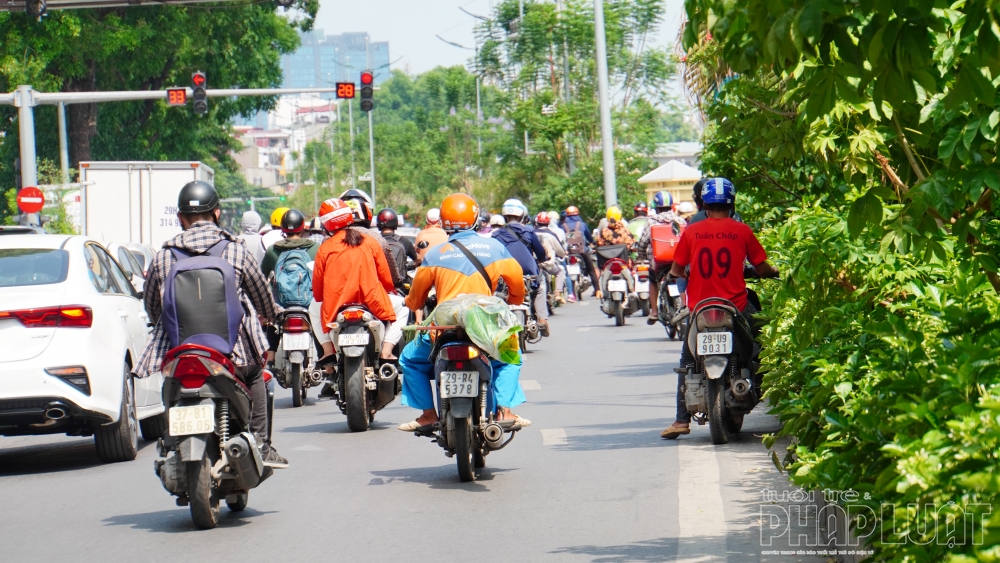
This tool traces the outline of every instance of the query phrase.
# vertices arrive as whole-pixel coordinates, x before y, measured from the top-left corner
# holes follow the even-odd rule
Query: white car
[[[136,292],[143,292],[146,274],[143,268],[139,263],[135,256],[127,247],[117,243],[106,243],[106,249],[116,260],[122,268]]]
[[[150,331],[144,307],[120,266],[100,244],[84,236],[46,234],[0,236],[0,435],[66,434],[72,436],[94,436],[98,455],[105,462],[132,460],[137,455],[139,431],[149,441],[164,435],[165,419],[161,396],[162,378],[159,374],[141,380],[130,375],[146,344]]]

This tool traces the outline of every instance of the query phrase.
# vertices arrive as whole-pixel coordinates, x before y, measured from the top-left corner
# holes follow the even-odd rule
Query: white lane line
[[[581,332],[590,331],[592,327],[581,327],[576,330],[579,332]]]
[[[540,384],[535,380],[521,380],[520,382],[522,390],[528,391],[529,390],[541,390]]]
[[[291,449],[297,451],[323,451],[323,448],[318,447],[313,445],[305,445],[297,447]]]
[[[577,305],[583,306],[586,306],[590,304],[590,301],[579,301],[578,300]]]
[[[726,541],[727,527],[721,490],[719,463],[714,446],[679,443],[677,448],[679,461],[678,502],[679,544],[675,561],[688,563],[726,561],[727,556]]]
[[[559,428],[559,429],[541,429],[542,439],[542,445],[567,445],[567,436],[564,429]]]

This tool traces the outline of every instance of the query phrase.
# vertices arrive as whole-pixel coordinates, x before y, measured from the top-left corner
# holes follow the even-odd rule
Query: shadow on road
[[[114,516],[103,520],[106,526],[127,526],[133,529],[162,533],[179,533],[201,531],[195,528],[188,508],[179,508],[175,509],[145,513]],[[219,528],[236,528],[250,524],[252,519],[259,516],[276,513],[278,511],[257,511],[252,508],[248,508],[241,512],[230,511],[223,505],[220,509]]]
[[[0,450],[0,476],[35,474],[79,470],[104,464],[97,457],[96,449],[92,438],[71,439],[64,443],[46,443]],[[139,451],[152,446],[152,442],[139,441]]]
[[[348,427],[346,421],[339,412],[335,416],[341,417],[341,420],[301,426],[286,427],[275,430],[280,433],[324,433],[347,434],[365,434],[364,432],[358,433],[352,432]],[[390,429],[395,429],[395,424],[376,420],[370,423],[368,432],[375,432]]]
[[[650,363],[628,366],[621,366],[611,371],[602,373],[605,374],[620,377],[639,377],[660,376],[673,375],[670,363]]]
[[[489,492],[490,489],[483,484],[494,479],[498,475],[505,472],[517,470],[486,467],[477,471],[477,480],[469,483],[463,483],[459,481],[456,467],[453,463],[448,465],[431,467],[413,468],[371,472],[375,477],[369,482],[369,486],[387,485],[394,482],[423,484],[428,485],[431,489],[464,490],[471,492]]]
[[[676,556],[680,539],[675,538],[661,538],[653,540],[647,540],[628,544],[604,546],[588,545],[565,547],[549,552],[555,554],[569,554],[589,556],[591,562],[602,563],[635,562],[659,562],[673,560]],[[684,542],[697,542],[698,538],[683,539]],[[717,541],[717,537],[712,539]]]

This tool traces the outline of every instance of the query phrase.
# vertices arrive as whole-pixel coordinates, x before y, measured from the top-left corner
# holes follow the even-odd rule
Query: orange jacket
[[[438,226],[429,226],[419,232],[415,238],[414,245],[416,249],[418,263],[422,261],[427,251],[433,247],[442,244],[448,240],[448,233]],[[421,249],[422,242],[429,243]]]
[[[480,236],[474,231],[462,231],[453,235],[442,245],[429,249],[417,271],[405,304],[413,311],[423,307],[430,289],[435,287],[438,304],[462,294],[491,295],[502,277],[509,288],[508,304],[522,304],[525,293],[522,269],[500,241]],[[459,249],[449,242],[459,240],[481,263],[492,281],[493,287],[489,289],[484,278]]]
[[[388,295],[394,289],[390,269],[382,249],[373,237],[365,235],[361,245],[351,248],[345,242],[346,230],[340,230],[322,243],[316,256],[313,274],[313,292],[315,301],[322,301],[321,313],[324,332],[329,332],[328,324],[335,321],[336,312],[344,305],[350,303],[363,303],[375,317],[384,321],[394,321],[396,317]]]

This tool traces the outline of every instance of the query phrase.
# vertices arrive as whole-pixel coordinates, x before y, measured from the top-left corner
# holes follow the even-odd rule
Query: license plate
[[[478,372],[442,372],[440,376],[440,398],[467,397],[476,397],[479,393],[479,376]]]
[[[676,297],[680,295],[680,293],[678,288],[676,284],[672,284],[668,285],[668,292],[669,296],[674,297]]]
[[[613,279],[608,281],[608,290],[612,292],[626,292],[628,288],[627,281],[623,279]]]
[[[567,273],[571,276],[576,275],[580,275],[581,269],[578,264],[567,264]]]
[[[732,334],[727,332],[712,332],[704,333],[698,333],[698,355],[729,354],[732,352]]]
[[[171,407],[168,412],[169,432],[170,436],[180,436],[210,433],[215,430],[214,404],[183,407]]]
[[[298,334],[285,333],[282,337],[282,347],[284,351],[299,350],[308,350],[310,346],[311,335],[308,333],[296,333]]]
[[[361,333],[345,334],[340,334],[338,338],[338,346],[359,346],[368,345],[370,336],[366,331]]]
[[[636,283],[636,293],[648,293],[649,289],[649,281],[640,281]]]

